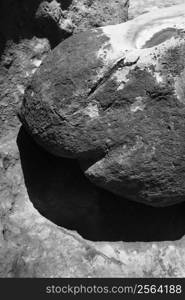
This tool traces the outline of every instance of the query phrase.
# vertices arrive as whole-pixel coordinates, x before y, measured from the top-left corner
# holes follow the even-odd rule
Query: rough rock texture
[[[65,1],[57,0],[59,1],[54,0],[52,1],[45,1],[41,2],[37,10],[36,14],[36,18],[41,24],[44,22],[48,23],[48,20],[56,24],[64,33],[69,34],[95,27],[120,23],[126,21],[128,18],[128,10],[129,0],[120,0],[116,1],[108,0],[69,0]]]
[[[114,7],[112,7],[111,1],[92,1],[82,0],[78,1],[62,0],[57,1],[27,0],[1,0],[0,3],[0,96],[0,137],[5,130],[7,134],[17,127],[19,123],[16,114],[17,107],[21,102],[22,96],[34,72],[41,62],[51,49],[64,39],[76,31],[107,24],[114,24],[122,22],[127,19],[128,11],[128,1],[116,1]]]
[[[29,83],[32,76],[35,71],[41,63],[43,59],[49,51],[50,47],[49,43],[47,39],[40,39],[35,37],[30,40],[26,39],[17,44],[12,41],[7,42],[7,44],[1,57],[0,66],[0,121],[0,137],[13,131],[19,124],[16,113],[18,105],[20,104],[25,89]]]
[[[67,229],[75,230],[84,238],[88,240],[99,241],[123,241],[127,242],[142,241],[153,241],[176,240],[184,236],[185,230],[185,220],[184,216],[185,206],[185,202],[180,204],[162,208],[154,208],[151,206],[124,199],[97,187],[88,180],[84,175],[77,161],[72,159],[60,158],[47,152],[36,144],[30,136],[22,128],[18,135],[17,142],[20,154],[22,168],[24,175],[25,183],[30,200],[42,215],[56,224]]]
[[[37,141],[49,151],[60,156],[79,159],[86,175],[96,184],[114,193],[136,201],[142,202],[156,206],[165,206],[184,201],[185,192],[184,177],[185,173],[184,162],[184,133],[185,129],[184,112],[184,66],[185,42],[184,38],[185,22],[185,5],[172,7],[149,14],[145,14],[132,21],[121,24],[84,32],[66,40],[55,48],[36,72],[31,83],[26,92],[20,113],[20,117],[25,127]]]
[[[129,201],[127,205],[123,206],[123,200],[107,192],[99,191],[82,176],[75,161],[55,157],[39,148],[23,130],[19,130],[19,125],[16,119],[13,101],[21,101],[23,92],[40,61],[46,54],[49,49],[58,43],[60,35],[54,34],[48,35],[48,31],[43,34],[45,28],[50,28],[53,33],[50,25],[40,29],[40,33],[28,30],[29,25],[35,25],[25,12],[33,13],[32,5],[36,5],[33,12],[37,11],[39,1],[18,1],[2,0],[6,12],[0,8],[1,18],[1,31],[9,28],[9,33],[2,31],[0,47],[3,52],[3,64],[7,59],[7,65],[12,63],[4,78],[4,89],[0,90],[3,96],[4,108],[1,112],[1,118],[5,115],[4,120],[1,124],[0,153],[0,277],[161,277],[185,277],[185,262],[184,240],[158,243],[91,242],[87,239],[98,240],[148,241],[155,240],[176,240],[182,237],[185,231],[184,220],[184,203],[172,207],[157,209]],[[22,12],[21,5],[24,4],[25,10],[21,13],[24,18],[20,17],[17,8]],[[8,51],[10,44],[12,49],[13,63],[9,56],[10,50]],[[53,222],[63,227],[71,229],[72,231],[56,226]],[[4,67],[0,66],[0,72],[4,72]],[[18,71],[13,67],[16,61]],[[79,232],[85,239],[79,236],[75,231]],[[6,89],[9,90],[5,99]],[[103,199],[98,194],[104,194]],[[120,204],[115,208],[115,202]],[[53,36],[58,39],[52,40]]]
[[[74,33],[91,28],[96,27],[121,23],[126,21],[128,18],[128,10],[129,0],[120,0],[116,1],[108,0],[85,0],[81,1],[77,0],[73,0],[67,12],[64,11],[63,16],[60,20],[59,24],[61,28],[70,32],[73,31]]]
[[[129,3],[129,19],[131,19],[137,16],[147,12],[152,11],[158,8],[169,7],[174,5],[183,4],[184,4],[184,0],[130,0]]]
[[[5,131],[10,132],[18,125],[18,120],[16,115],[17,105],[21,102],[21,98],[34,72],[44,58],[52,48],[75,31],[82,30],[86,27],[91,27],[108,24],[115,24],[118,22],[122,22],[127,19],[128,9],[127,1],[118,1],[113,10],[107,7],[110,1],[68,1],[63,1],[19,0],[1,0],[0,3],[0,90],[1,97],[0,102],[0,134]],[[99,17],[104,9],[106,13]],[[92,21],[96,19],[98,24]]]
[[[22,1],[2,0],[0,3],[0,138],[16,130],[19,123],[16,115],[17,107],[21,102],[24,91],[35,71],[38,67],[43,59],[50,50],[50,45],[49,40],[45,37],[41,37],[36,29],[34,19],[34,11],[38,5],[38,1]]]
[[[1,216],[0,237],[0,277],[71,277],[176,277],[185,277],[185,244],[184,239],[176,242],[149,243],[97,242],[91,242],[82,238],[74,230],[73,232],[57,226],[41,216],[37,210],[30,201],[25,186],[20,162],[18,149],[16,143],[16,136],[8,135],[1,142],[0,151],[1,163],[0,218]],[[32,169],[37,167],[32,164]],[[82,211],[82,207],[79,207],[79,211]],[[75,213],[79,214],[77,208]],[[39,188],[40,183],[36,182]],[[90,215],[90,206],[89,208],[89,217]]]

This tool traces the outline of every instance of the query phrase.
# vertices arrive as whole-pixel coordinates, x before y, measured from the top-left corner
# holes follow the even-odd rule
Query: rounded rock
[[[185,41],[184,37],[185,23],[185,4],[174,7],[160,10],[160,17],[158,11],[143,15],[133,20],[123,24],[108,26],[78,34],[68,39],[55,48],[45,60],[35,74],[31,84],[27,89],[20,113],[20,117],[24,125],[37,142],[56,155],[79,159],[86,176],[97,185],[119,195],[154,206],[165,206],[184,201],[185,191],[184,177],[185,173],[185,93],[184,89],[185,73]]]

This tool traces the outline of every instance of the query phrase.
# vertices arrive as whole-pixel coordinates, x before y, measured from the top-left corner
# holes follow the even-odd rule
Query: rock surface
[[[185,243],[184,239],[174,242],[163,242],[159,243],[155,242],[146,243],[100,242],[93,242],[86,240],[81,237],[74,231],[70,231],[57,226],[40,215],[38,211],[30,201],[25,186],[19,156],[19,152],[16,143],[16,139],[16,134],[7,136],[1,141],[0,151],[1,165],[0,215],[1,219],[0,234],[0,278],[31,277],[37,278],[44,277],[68,277],[90,277],[168,277],[185,277]]]
[[[0,90],[1,97],[0,106],[0,135],[2,136],[1,132],[5,132],[9,133],[18,126],[18,120],[16,114],[17,106],[21,103],[21,99],[25,89],[29,83],[31,77],[49,51],[63,40],[74,32],[82,30],[87,26],[89,28],[96,26],[108,24],[114,24],[127,20],[128,8],[127,1],[118,1],[113,10],[107,7],[111,1],[89,1],[85,0],[77,1],[55,1],[27,0],[23,1],[15,0],[2,0],[0,3]],[[93,22],[96,18],[97,23]],[[101,12],[105,10],[106,14]]]
[[[185,6],[181,5],[161,10],[154,13],[145,14],[132,21],[117,25],[104,27],[94,30],[84,32],[66,40],[55,48],[36,72],[31,83],[26,92],[20,113],[20,117],[25,127],[37,141],[49,151],[60,156],[79,159],[86,175],[94,183],[118,195],[137,201],[156,206],[165,206],[184,201],[185,193],[184,177],[185,173],[184,161],[184,133],[185,129],[184,112],[184,71],[185,63],[184,59],[185,45],[184,35],[185,25]]]
[[[158,8],[169,7],[174,6],[172,5],[184,4],[184,0],[130,0],[129,5],[129,19],[131,19],[137,16],[148,12],[153,11]]]
[[[57,44],[59,36],[54,41],[47,35],[48,31],[44,34],[41,27],[39,37],[35,38],[36,32],[28,30],[28,24],[34,24],[26,14],[26,11],[30,13],[37,11],[39,1],[18,1],[2,0],[6,12],[0,8],[1,17],[0,21],[6,22],[0,27],[9,31],[3,32],[2,40],[6,42],[6,47],[2,46],[3,58],[0,68],[4,82],[1,91],[3,106],[0,117],[5,119],[1,121],[0,154],[0,277],[99,277],[185,277],[185,243],[184,238],[179,241],[138,243],[110,242],[91,242],[87,239],[109,240],[115,231],[114,240],[160,240],[158,234],[163,230],[162,240],[179,239],[184,235],[184,209],[179,205],[171,208],[159,209],[155,210],[151,207],[128,201],[129,206],[122,207],[123,201],[113,197],[110,193],[106,193],[102,203],[97,197],[97,190],[86,181],[77,179],[80,177],[73,165],[73,161],[64,163],[56,157],[48,154],[44,154],[42,149],[32,145],[31,139],[27,139],[19,128],[19,124],[15,116],[16,103],[21,101],[23,91],[29,83],[32,76],[39,63],[36,59],[41,60],[46,55],[50,48]],[[118,218],[123,221],[123,212],[125,217],[129,214],[130,223],[120,225]],[[75,230],[81,233],[83,228],[87,228],[88,234],[84,240]],[[7,76],[3,77],[5,73],[3,65],[8,67],[10,61],[11,67],[6,72]],[[105,233],[102,238],[97,235],[102,227]],[[78,218],[84,222],[81,227],[77,227]],[[59,167],[61,169],[64,183],[60,181]],[[97,225],[97,230],[94,238],[91,233]],[[179,228],[178,233],[171,235],[174,229]],[[21,13],[26,18],[20,17],[17,7]],[[22,11],[20,3],[27,9]],[[115,210],[115,203],[121,202]],[[143,226],[138,234],[139,224]],[[124,236],[117,235],[120,230]],[[115,213],[114,222],[110,221]],[[46,219],[42,215],[53,221],[52,223]],[[134,224],[138,217],[138,226]],[[56,226],[53,222],[57,222],[61,226]],[[61,227],[67,227],[73,231],[67,230]],[[166,217],[166,225],[162,222]],[[110,205],[109,197],[113,198]],[[78,189],[81,183],[83,188]],[[107,223],[106,221],[105,210],[107,215]],[[57,215],[57,220],[52,216]],[[51,36],[57,37],[57,33]],[[152,231],[146,232],[146,228]],[[173,220],[176,214],[176,221]],[[12,63],[11,55],[14,59]],[[25,168],[28,172],[26,176]],[[57,175],[53,172],[57,170]],[[42,177],[42,182],[38,180]],[[140,217],[144,211],[144,215]]]
[[[52,1],[42,1],[39,6],[36,13],[36,19],[43,24],[45,23],[48,24],[48,21],[55,23],[58,27],[63,33],[70,34],[74,33],[91,28],[120,23],[126,21],[128,18],[128,10],[129,0],[120,0],[116,1],[108,0],[76,0],[66,1],[54,0]]]

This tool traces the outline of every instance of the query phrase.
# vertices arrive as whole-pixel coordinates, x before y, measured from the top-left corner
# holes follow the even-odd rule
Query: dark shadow
[[[63,40],[70,35],[59,29],[56,23],[52,19],[46,18],[36,18],[36,13],[38,8],[40,4],[44,0],[1,0],[0,3],[0,56],[3,51],[4,46],[6,45],[6,41],[10,40],[16,43],[23,39],[30,39],[35,36],[42,38],[47,38],[50,43],[52,49]],[[64,6],[67,8],[71,3],[71,1],[64,1]],[[1,42],[1,35],[3,38],[3,42]]]
[[[72,0],[58,0],[58,2],[60,2],[62,10],[67,10],[72,3]]]
[[[0,57],[1,57],[4,51],[6,44],[6,39],[2,33],[0,31]]]
[[[35,36],[39,38],[47,38],[49,41],[51,48],[52,49],[57,46],[60,42],[69,37],[73,34],[69,33],[68,33],[58,27],[56,23],[51,19],[44,19],[40,20],[38,19],[34,24],[34,32],[36,32],[32,35]]]
[[[77,162],[78,161],[56,157],[48,153],[36,144],[28,134],[21,128],[17,139],[26,186],[30,199],[39,212],[48,219],[57,224],[68,229],[75,230],[86,239],[97,241],[125,241],[129,242],[142,241],[153,241],[176,240],[181,238],[185,233],[185,202],[174,206],[163,208],[155,208],[123,199],[103,190],[97,188],[88,181],[83,174]]]

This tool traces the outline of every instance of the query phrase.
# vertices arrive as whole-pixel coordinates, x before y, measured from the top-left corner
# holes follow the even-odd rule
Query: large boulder
[[[185,23],[185,4],[143,15],[127,23],[104,27],[78,34],[66,40],[54,49],[35,74],[31,83],[26,92],[20,113],[21,120],[25,127],[38,143],[45,147],[50,152],[60,156],[79,159],[86,175],[96,184],[116,194],[137,201],[157,206],[171,205],[178,202],[184,201],[185,191],[184,177],[185,173],[185,153],[184,149],[185,121],[184,91],[185,41],[184,37]]]

